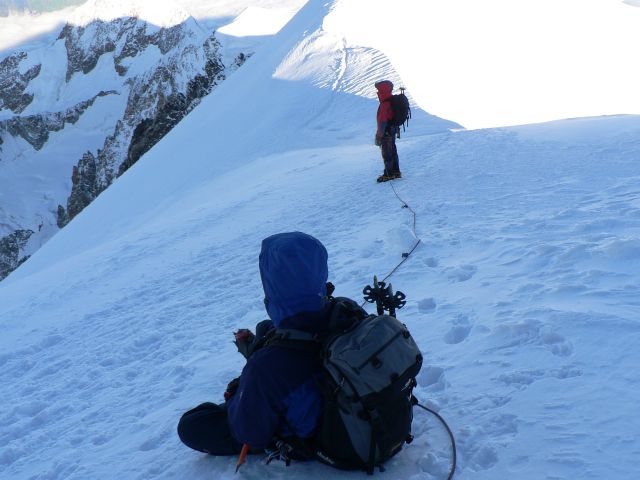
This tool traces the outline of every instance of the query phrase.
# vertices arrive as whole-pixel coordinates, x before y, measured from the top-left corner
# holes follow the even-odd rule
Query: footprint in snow
[[[437,267],[439,264],[438,260],[436,258],[430,257],[425,259],[424,258],[423,262],[427,267],[432,268]]]
[[[470,265],[460,265],[462,266],[447,268],[444,272],[449,280],[453,282],[464,282],[470,280],[474,276],[477,271],[477,267]]]
[[[499,375],[496,379],[502,383],[519,389],[523,389],[537,380],[546,376],[546,373],[542,370],[521,370]]]
[[[562,380],[578,377],[583,375],[582,370],[572,365],[565,365],[557,369],[545,370],[541,369],[527,370],[520,370],[500,375],[495,379],[507,385],[512,386],[520,390],[525,388],[536,381],[541,379],[554,378]]]
[[[539,345],[548,348],[553,355],[564,357],[570,356],[573,352],[573,345],[561,335],[539,321],[530,319],[518,322],[506,323],[499,326],[494,330],[495,339],[494,344],[497,346],[489,350],[494,351],[514,348],[518,348],[525,345]]]
[[[465,340],[468,336],[471,330],[471,325],[462,326],[464,325],[459,325],[451,328],[445,335],[443,339],[447,344],[458,344]]]
[[[419,301],[418,302],[418,308],[419,312],[424,314],[428,313],[432,313],[436,308],[436,303],[434,299],[432,298],[426,298]]]
[[[432,366],[428,366],[422,369],[417,378],[418,385],[422,388],[427,388],[428,390],[433,392],[438,391],[443,391],[446,386],[446,382],[443,368]]]
[[[435,455],[432,453],[428,453],[420,459],[418,463],[421,470],[429,476],[428,478],[444,478],[448,475],[449,469],[448,461]],[[421,477],[414,477],[417,478],[423,478]]]
[[[472,326],[467,316],[463,315],[459,315],[453,322],[452,321],[453,325],[449,331],[444,335],[443,339],[445,343],[450,344],[456,344],[460,343],[466,339],[469,335],[471,331]]]
[[[483,427],[474,426],[461,429],[458,434],[458,451],[466,460],[466,466],[474,471],[478,471],[487,470],[494,466],[499,460],[496,449],[491,445],[487,443],[487,433]],[[489,433],[492,425],[488,425]]]

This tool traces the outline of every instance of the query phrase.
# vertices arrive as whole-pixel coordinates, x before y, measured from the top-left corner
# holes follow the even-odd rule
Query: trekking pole
[[[249,448],[250,448],[248,444],[244,444],[242,448],[237,462],[236,467],[235,473],[239,473],[238,472],[241,466],[245,463],[246,459],[247,456],[249,452]]]

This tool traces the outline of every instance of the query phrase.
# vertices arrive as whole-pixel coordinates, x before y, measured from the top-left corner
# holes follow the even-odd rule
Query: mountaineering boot
[[[379,183],[389,181],[396,177],[394,177],[390,175],[385,174],[381,174],[377,179],[378,184]]]
[[[399,172],[396,172],[392,174],[391,173],[392,178],[397,179],[402,177],[401,172],[397,171]]]

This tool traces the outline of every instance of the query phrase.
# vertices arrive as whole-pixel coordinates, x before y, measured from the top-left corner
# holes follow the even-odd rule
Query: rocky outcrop
[[[112,22],[96,21],[86,27],[78,27],[68,24],[63,28],[57,40],[64,40],[67,53],[67,64],[66,81],[68,82],[74,73],[78,72],[89,73],[96,65],[100,57],[107,52],[113,52],[116,47],[115,42],[121,32],[120,25],[127,20],[122,19]],[[84,36],[87,28],[91,29],[91,34]],[[84,42],[82,37],[88,38]]]
[[[27,58],[26,52],[18,52],[6,58],[0,62],[0,110],[4,109],[8,109],[17,114],[21,113],[33,100],[33,94],[25,93],[25,90],[31,80],[35,78],[39,75],[41,68],[40,64],[32,66],[25,73],[20,73],[19,67],[21,62]]]
[[[60,131],[64,128],[66,124],[75,124],[81,116],[95,101],[99,97],[118,93],[114,91],[105,92],[101,91],[91,99],[81,102],[74,107],[61,112],[47,113],[40,114],[21,117],[17,116],[5,121],[0,122],[0,134],[4,131],[15,137],[20,137],[27,141],[35,150],[40,150],[45,144],[49,138],[49,133]]]
[[[145,153],[149,150],[165,135],[187,114],[199,103],[200,99],[209,93],[214,85],[224,79],[223,64],[210,59],[205,67],[206,75],[196,75],[187,85],[186,93],[178,92],[170,95],[152,118],[144,118],[134,129],[128,149],[126,158],[121,164],[118,170],[118,175],[122,174],[135,163]]]
[[[67,209],[66,214],[67,222],[80,212],[84,208],[103,190],[100,183],[97,179],[97,160],[91,152],[87,152],[73,169],[72,180],[73,184],[72,191],[67,203]],[[60,218],[60,212],[57,217]]]
[[[12,233],[4,237],[0,238],[0,280],[5,278],[21,264],[30,257],[22,254],[23,251],[34,232],[31,230],[17,230]]]
[[[104,147],[95,155],[86,153],[74,169],[72,179],[73,184],[72,191],[67,203],[66,213],[69,221],[110,185],[117,176],[121,175],[134,164],[163,137],[211,91],[213,87],[225,79],[225,67],[222,62],[219,43],[213,35],[206,40],[201,49],[187,48],[173,55],[168,52],[165,60],[149,74],[131,81],[131,88],[123,119],[117,123],[114,133],[106,139]],[[158,48],[167,48],[168,39],[176,40],[183,38],[175,26],[163,33],[164,28],[152,36],[137,37],[139,46],[147,45],[147,41],[158,41]],[[185,72],[185,65],[202,56],[204,66],[201,72],[194,74],[186,84],[178,82],[176,72]],[[137,48],[132,47],[128,54],[134,55]],[[245,58],[243,54],[237,64],[241,65]]]
[[[114,67],[121,76],[126,75],[128,68],[122,63],[126,59],[135,57],[151,45],[156,46],[164,56],[184,40],[186,33],[184,24],[180,24],[167,28],[162,28],[151,34],[147,34],[147,24],[133,17],[129,17],[110,21],[95,20],[86,26],[75,26],[68,24],[64,27],[58,39],[64,40],[67,53],[67,69],[66,78],[67,82],[77,71],[88,75],[95,67],[100,57],[106,53],[114,52]]]

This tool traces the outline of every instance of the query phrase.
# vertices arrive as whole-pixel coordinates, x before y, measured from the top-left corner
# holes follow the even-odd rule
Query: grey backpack
[[[295,330],[277,330],[266,344],[297,348],[319,348],[323,363],[324,375],[323,385],[324,407],[321,423],[310,453],[320,461],[337,468],[351,470],[361,469],[371,473],[399,451],[405,443],[410,443],[414,400],[412,391],[416,384],[415,378],[422,365],[423,357],[405,325],[390,315],[367,315],[354,301],[344,298],[336,298],[329,333],[323,337]]]

